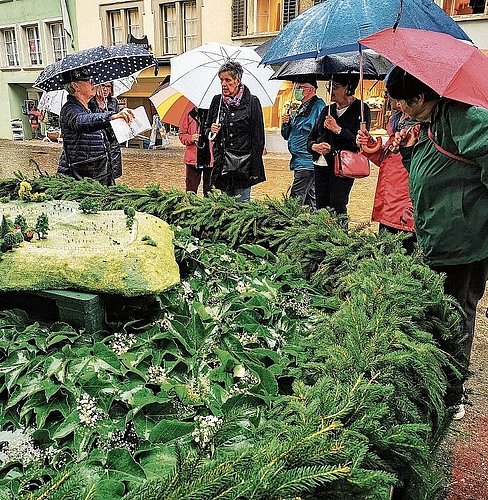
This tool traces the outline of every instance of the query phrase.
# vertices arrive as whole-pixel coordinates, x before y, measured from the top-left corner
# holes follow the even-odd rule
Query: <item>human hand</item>
[[[288,124],[290,120],[290,115],[288,113],[284,113],[286,114],[283,114],[281,118],[282,118],[282,123],[284,124]]]
[[[114,120],[120,118],[124,119],[124,121],[128,123],[132,121],[134,119],[135,115],[133,110],[128,108],[123,108],[120,112],[113,114],[109,119]]]
[[[328,114],[324,122],[324,128],[330,130],[336,134],[340,132],[341,128],[337,123],[334,117]]]
[[[331,146],[330,144],[325,142],[320,142],[322,143],[317,143],[312,145],[311,149],[316,152],[323,155],[328,154],[331,150]]]
[[[356,143],[359,147],[363,146],[367,146],[371,139],[371,136],[367,130],[358,130],[357,136],[356,139]]]
[[[219,132],[221,128],[221,124],[213,123],[212,124],[210,129],[213,134],[217,134]]]
[[[192,133],[191,139],[192,137],[192,141],[197,142],[199,140],[200,134],[196,133],[194,133],[193,135]]]
[[[413,126],[408,127],[404,127],[401,131],[395,133],[394,139],[391,145],[391,150],[397,153],[400,147],[410,147],[414,145],[418,141],[419,137],[419,131],[420,127],[418,124]]]

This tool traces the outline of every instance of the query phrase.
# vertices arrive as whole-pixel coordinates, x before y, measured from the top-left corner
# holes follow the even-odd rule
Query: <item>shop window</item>
[[[23,33],[25,42],[26,54],[23,60],[28,61],[28,66],[38,66],[43,64],[42,52],[41,48],[39,28],[37,25],[32,25],[28,26],[23,26]]]
[[[141,28],[143,9],[143,1],[138,1],[134,2],[130,2],[100,6],[102,25],[102,36],[105,44],[112,45],[126,44],[130,34],[136,38],[142,37],[142,32]]]
[[[5,28],[0,30],[1,56],[1,61],[2,67],[16,67],[20,66],[18,48],[17,40],[16,35],[15,28]]]

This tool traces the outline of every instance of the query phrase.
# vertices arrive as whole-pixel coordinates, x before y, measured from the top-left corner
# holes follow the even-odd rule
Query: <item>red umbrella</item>
[[[473,45],[443,33],[407,28],[389,28],[361,39],[360,43],[372,49],[393,63],[410,73],[444,97],[481,107],[488,108],[488,57]]]

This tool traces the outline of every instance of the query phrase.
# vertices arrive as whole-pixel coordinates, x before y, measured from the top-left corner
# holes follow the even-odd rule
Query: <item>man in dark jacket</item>
[[[61,157],[58,172],[68,174],[79,180],[87,177],[98,181],[104,185],[114,185],[114,178],[110,156],[110,145],[106,135],[102,131],[110,126],[110,121],[120,117],[129,123],[134,117],[134,112],[128,108],[116,113],[110,111],[99,113],[91,113],[88,107],[88,103],[95,94],[95,87],[93,81],[93,76],[85,67],[69,71],[63,74],[63,82],[68,93],[67,102],[63,105],[60,116],[60,124],[63,141],[63,153]]]
[[[205,129],[205,133],[210,136],[213,143],[213,149],[214,167],[212,171],[212,185],[231,196],[239,196],[238,201],[250,201],[250,187],[266,180],[262,155],[264,150],[265,138],[263,114],[259,99],[250,93],[249,89],[241,83],[243,72],[242,66],[237,62],[229,61],[220,66],[219,75],[223,92],[213,97],[208,114]]]

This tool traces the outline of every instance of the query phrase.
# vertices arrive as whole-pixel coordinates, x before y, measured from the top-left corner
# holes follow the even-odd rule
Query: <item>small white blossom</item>
[[[127,352],[137,341],[137,339],[135,335],[131,333],[115,332],[114,337],[111,344],[111,347],[114,353],[118,355],[121,355]]]
[[[203,449],[206,448],[222,425],[223,421],[222,418],[211,415],[206,416],[195,416],[195,428],[192,433],[193,438],[199,447]]]
[[[104,413],[100,409],[96,407],[96,400],[86,393],[83,393],[77,400],[77,410],[79,413],[79,417],[80,423],[89,427],[94,427],[96,423],[104,418]]]
[[[186,299],[191,299],[193,296],[193,292],[190,283],[186,281],[180,282],[183,289],[183,298]]]
[[[0,446],[0,462],[2,465],[10,462],[19,462],[26,466],[32,463],[44,461],[45,453],[40,449],[35,446],[32,436],[33,430],[22,427],[14,431],[4,431],[0,432],[0,442],[4,443]]]
[[[168,379],[168,375],[165,369],[161,366],[150,366],[148,369],[148,378],[149,382],[156,384],[161,384],[166,383]]]
[[[245,293],[249,288],[243,281],[239,281],[236,286],[236,291],[239,293]]]
[[[258,343],[258,338],[257,333],[239,332],[240,333],[236,333],[236,335],[242,345],[250,344],[254,344]]]
[[[223,255],[220,255],[220,260],[224,262],[231,262],[232,260],[232,259],[229,255],[225,254],[221,254]]]

